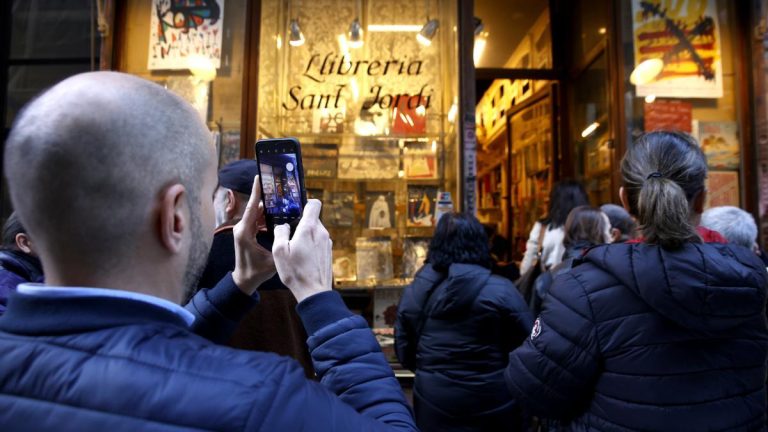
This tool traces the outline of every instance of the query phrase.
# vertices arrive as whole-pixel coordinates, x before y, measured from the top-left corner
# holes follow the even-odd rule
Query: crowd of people
[[[416,372],[412,408],[365,320],[349,311],[332,287],[332,240],[320,220],[321,201],[310,199],[294,233],[286,225],[267,232],[256,163],[241,160],[218,169],[208,130],[192,107],[158,85],[121,73],[95,72],[68,78],[32,101],[16,119],[5,146],[4,170],[15,211],[3,226],[0,268],[0,426],[4,430],[172,430],[357,431],[380,430],[468,431],[563,430],[766,430],[768,352],[766,255],[758,246],[755,220],[740,208],[726,207],[705,210],[707,163],[699,146],[688,134],[652,131],[630,145],[621,165],[620,203],[593,207],[579,182],[563,180],[552,189],[548,213],[532,227],[519,273],[493,259],[508,254],[498,236],[489,237],[476,217],[463,213],[446,214],[438,221],[425,263],[402,295],[395,325],[396,353],[403,366]]]

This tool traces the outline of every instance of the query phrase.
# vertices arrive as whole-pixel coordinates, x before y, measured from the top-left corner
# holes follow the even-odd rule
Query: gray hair
[[[611,224],[611,227],[619,230],[621,234],[620,241],[625,241],[635,238],[636,223],[631,216],[623,207],[613,204],[605,204],[600,207],[601,211],[607,215]]]
[[[753,216],[749,213],[739,208],[731,206],[721,206],[709,209],[702,214],[701,225],[709,229],[716,231],[725,237],[729,242],[751,248],[755,245],[758,233],[756,224]]]
[[[135,251],[137,237],[148,229],[146,222],[152,213],[154,200],[162,189],[176,183],[184,184],[189,202],[198,203],[204,169],[213,157],[213,149],[208,130],[190,105],[160,86],[134,76],[111,72],[96,72],[77,75],[59,83],[28,104],[17,118],[6,142],[4,166],[13,205],[33,238],[53,259],[66,264],[86,263],[95,270],[111,265],[130,251]]]
[[[646,242],[671,249],[680,247],[686,242],[702,242],[692,222],[692,202],[704,189],[704,184],[707,174],[706,158],[696,141],[686,133],[658,131],[643,135],[629,147],[621,163],[621,173],[631,213],[637,217],[640,230]]]

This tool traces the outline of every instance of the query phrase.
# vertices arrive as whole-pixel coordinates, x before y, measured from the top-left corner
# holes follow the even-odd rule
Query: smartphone
[[[295,231],[296,226],[302,215],[307,201],[300,145],[299,141],[294,138],[282,138],[280,139],[268,139],[258,140],[255,146],[255,153],[260,172],[260,180],[266,221],[269,232],[273,232],[275,226],[287,223],[291,226],[291,232]]]

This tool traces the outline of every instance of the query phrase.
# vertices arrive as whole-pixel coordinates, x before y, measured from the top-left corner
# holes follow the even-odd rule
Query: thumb
[[[290,232],[290,228],[288,224],[284,224],[275,227],[274,232],[274,237],[272,251],[273,256],[277,262],[287,258],[290,254],[290,245],[289,240]]]

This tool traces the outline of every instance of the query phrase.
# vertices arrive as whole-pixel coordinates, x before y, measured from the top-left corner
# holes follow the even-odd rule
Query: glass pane
[[[403,286],[423,263],[427,245],[441,208],[440,196],[457,199],[458,139],[457,135],[458,69],[455,1],[428,3],[405,0],[322,0],[300,3],[274,0],[262,2],[258,119],[258,137],[296,136],[301,140],[308,196],[324,200],[323,220],[334,241],[334,277],[338,287],[347,288],[376,286],[377,297],[383,286]],[[374,327],[385,327],[381,313],[374,311]],[[352,29],[363,30],[359,47]],[[431,44],[417,38],[420,33],[431,38]]]
[[[593,203],[601,203],[610,202],[612,190],[610,182],[611,178],[613,155],[613,147],[610,137],[608,119],[608,79],[606,67],[606,56],[603,52],[577,79],[574,85],[573,98],[573,119],[572,140],[574,144],[573,161],[577,178],[583,181]]]
[[[148,69],[149,51],[149,38],[152,31],[150,16],[154,12],[150,1],[125,2],[126,24],[122,39],[123,44],[118,51],[121,55],[119,63],[122,72],[130,73],[157,82],[180,96],[194,106],[214,133],[219,156],[219,166],[240,158],[241,150],[240,132],[243,89],[245,31],[247,18],[246,0],[228,0],[219,3],[223,6],[221,54],[212,56],[221,62],[212,81],[195,77],[189,68],[174,70],[152,70]],[[183,41],[191,35],[193,40],[212,38],[215,31],[204,25],[200,30],[188,30],[185,37],[184,30],[166,28],[168,43],[161,48],[183,53],[179,62],[182,66],[187,51]],[[153,46],[153,57],[157,51],[158,46]]]
[[[75,65],[56,65],[34,66],[10,66],[9,71],[8,89],[7,100],[5,126],[9,128],[18,112],[24,105],[40,92],[50,87],[56,83],[72,75],[90,70],[90,64],[77,64]]]
[[[571,39],[575,62],[579,64],[589,52],[605,39],[609,20],[609,9],[606,4],[599,7],[595,7],[595,2],[590,0],[575,0],[574,5],[577,18],[574,22],[574,33],[575,37]]]
[[[506,260],[517,259],[524,250],[528,234],[534,222],[545,212],[553,174],[553,156],[555,152],[551,87],[552,81],[517,80],[513,81],[500,79],[491,82],[483,92],[476,109],[478,150],[477,154],[478,180],[478,218],[498,234],[511,241],[509,251],[497,251],[497,256],[506,255]]]
[[[91,51],[91,1],[85,0],[17,0],[13,2],[12,19],[11,48],[11,59],[62,58],[89,58]],[[100,43],[100,39],[96,33],[96,47]]]
[[[532,69],[548,69],[552,67],[551,37],[548,0],[513,0],[502,2],[491,0],[476,0],[474,4],[475,16],[481,20],[482,30],[476,26],[475,47],[475,66],[479,68],[509,68]]]
[[[698,140],[707,156],[709,168],[707,206],[729,205],[740,206],[741,188],[742,140],[737,111],[739,104],[736,85],[736,65],[745,61],[739,53],[733,1],[720,0],[691,0],[664,8],[664,18],[649,5],[632,2],[622,2],[622,34],[625,62],[627,135],[632,141],[645,132],[656,130],[676,130],[689,133]],[[641,72],[649,62],[657,62],[662,67],[648,76]],[[674,31],[665,31],[671,25],[685,33],[686,41],[681,41]],[[635,79],[629,78],[636,69]]]

